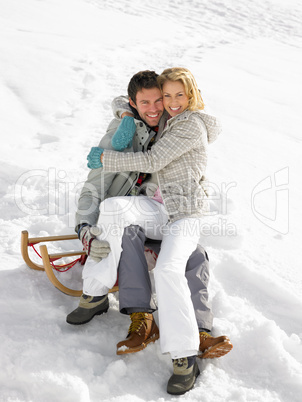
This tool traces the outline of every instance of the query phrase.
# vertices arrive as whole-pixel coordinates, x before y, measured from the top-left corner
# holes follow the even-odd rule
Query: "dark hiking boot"
[[[213,337],[209,333],[205,332],[200,332],[200,341],[199,352],[198,357],[203,358],[217,358],[221,357],[230,352],[233,347],[230,340],[227,336]]]
[[[132,322],[130,325],[126,339],[122,341],[117,344],[117,354],[120,355],[130,353],[134,353],[144,349],[149,343],[154,342],[159,338],[159,330],[154,319],[152,314],[140,312],[134,312],[130,316]]]
[[[192,389],[195,383],[197,377],[199,376],[200,372],[198,365],[196,361],[196,356],[192,356],[190,357],[186,357],[172,360],[173,364],[173,374],[168,381],[167,390],[168,393],[174,395],[181,395]]]
[[[89,296],[82,293],[78,307],[68,315],[66,319],[67,323],[74,325],[79,325],[87,323],[96,315],[100,315],[107,312],[109,308],[109,304],[108,295],[102,296]]]

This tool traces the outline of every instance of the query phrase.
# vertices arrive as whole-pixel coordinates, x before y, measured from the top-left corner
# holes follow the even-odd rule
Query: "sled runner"
[[[45,237],[29,238],[27,231],[21,231],[21,253],[24,260],[28,267],[35,270],[45,271],[50,282],[58,289],[62,292],[68,295],[78,297],[82,296],[82,290],[74,290],[63,285],[54,274],[54,269],[62,273],[72,268],[77,262],[84,266],[87,256],[85,251],[75,251],[50,254],[48,252],[47,245],[40,245],[39,249],[41,254],[40,255],[34,247],[40,243],[70,240],[78,239],[76,234],[72,235],[50,236]],[[29,256],[29,247],[33,248],[36,253],[42,259],[43,265],[35,263]],[[59,264],[54,264],[54,262],[63,258],[71,257],[76,256],[79,257],[75,260],[66,264],[61,263]],[[109,292],[113,292],[118,291],[117,283]]]

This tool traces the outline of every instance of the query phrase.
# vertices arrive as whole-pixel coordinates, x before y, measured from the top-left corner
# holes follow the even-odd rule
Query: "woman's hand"
[[[99,168],[103,166],[101,159],[102,158],[104,149],[97,147],[92,147],[87,157],[88,162],[87,166],[91,169],[95,169]]]
[[[134,118],[129,116],[125,116],[122,120],[120,124],[112,138],[111,143],[112,147],[116,150],[118,151],[122,151],[132,145],[133,138],[136,131],[136,126],[134,120]]]

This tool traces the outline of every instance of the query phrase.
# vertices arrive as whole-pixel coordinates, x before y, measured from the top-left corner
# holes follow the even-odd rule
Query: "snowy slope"
[[[302,305],[300,181],[301,163],[301,29],[302,7],[298,0],[211,1],[201,0],[154,0],[151,4],[137,0],[43,0],[0,0],[0,115],[1,129],[0,212],[0,245],[1,343],[0,402],[97,402],[186,401],[225,402],[299,402],[302,394]],[[110,101],[117,95],[125,94],[129,78],[140,69],[154,69],[159,73],[168,66],[185,66],[194,73],[208,108],[223,121],[224,133],[210,148],[208,175],[211,185],[213,214],[205,223],[204,242],[210,257],[211,275],[210,292],[215,319],[214,334],[228,334],[234,345],[233,351],[222,359],[198,362],[202,372],[194,389],[182,397],[174,398],[165,393],[166,383],[171,373],[170,356],[161,355],[158,342],[140,353],[120,358],[115,353],[115,346],[127,333],[129,318],[118,313],[118,294],[110,295],[110,312],[77,329],[65,323],[65,317],[77,304],[77,299],[62,294],[50,284],[44,272],[36,272],[25,266],[20,254],[20,232],[25,229],[33,236],[73,233],[76,199],[87,175],[86,156],[91,146],[97,144],[111,119]],[[80,289],[81,267],[60,275],[62,281]],[[78,240],[70,244],[58,244],[59,248],[79,247]]]

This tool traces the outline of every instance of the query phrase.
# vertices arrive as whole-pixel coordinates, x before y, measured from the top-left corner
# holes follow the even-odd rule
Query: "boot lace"
[[[130,316],[132,323],[131,323],[128,331],[128,335],[134,332],[140,331],[139,330],[143,324],[146,324],[146,313],[137,312],[135,313],[130,314]]]
[[[206,332],[200,332],[200,337],[204,339],[202,340],[206,340],[208,338],[212,338],[212,335]]]
[[[185,363],[186,358],[179,358],[174,360],[173,361],[174,365],[178,367],[183,367]]]

